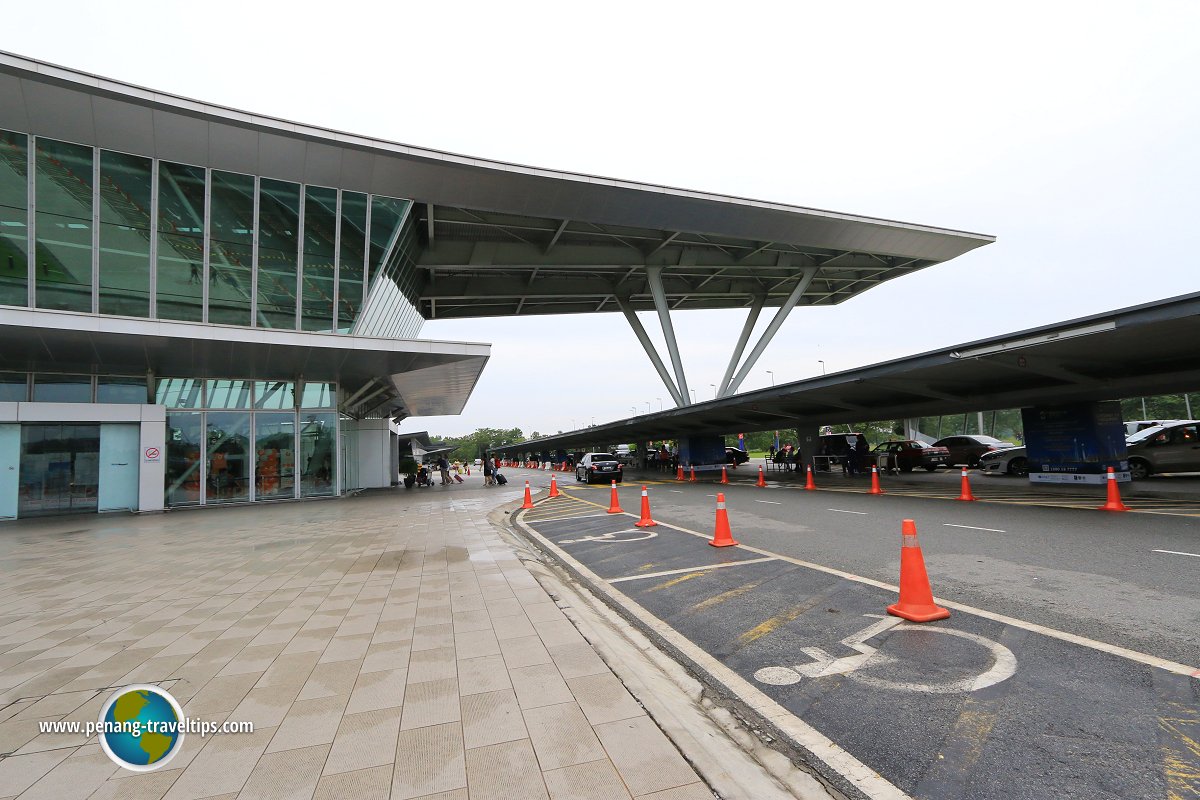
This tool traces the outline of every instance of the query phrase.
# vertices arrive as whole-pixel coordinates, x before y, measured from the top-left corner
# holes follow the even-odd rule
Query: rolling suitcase
[[[497,472],[494,476],[495,480],[498,485],[506,485],[508,481],[501,473]]]

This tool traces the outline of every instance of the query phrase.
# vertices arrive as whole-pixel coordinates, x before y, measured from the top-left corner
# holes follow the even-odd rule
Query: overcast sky
[[[60,2],[6,6],[0,49],[188,97],[373,137],[482,157],[996,235],[999,241],[950,262],[889,282],[835,308],[796,309],[742,387],[747,390],[792,380],[855,367],[978,338],[1199,290],[1200,212],[1200,2],[874,3],[474,3]],[[492,358],[463,415],[409,420],[404,428],[451,436],[485,426],[551,432],[657,410],[669,397],[620,313],[604,315],[437,321],[426,324],[422,337],[492,343]],[[674,316],[689,382],[701,399],[712,399],[745,313],[695,311]]]

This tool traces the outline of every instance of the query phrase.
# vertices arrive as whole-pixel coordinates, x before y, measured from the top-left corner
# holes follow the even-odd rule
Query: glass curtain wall
[[[309,186],[305,189],[304,212],[304,252],[302,279],[301,329],[307,331],[332,331],[334,326],[335,264],[335,250],[338,218],[337,213],[337,191],[333,189]]]
[[[37,308],[92,312],[93,148],[39,137],[36,141],[36,176],[35,180],[36,284],[35,304]]]
[[[157,314],[158,318],[198,322],[203,321],[205,188],[206,172],[203,168],[160,161],[158,188],[158,229],[156,282]]]
[[[152,163],[148,158],[101,150],[100,155],[99,188],[99,265],[98,310],[103,314],[148,317],[150,313],[151,239],[153,227],[151,213],[153,188]]]
[[[251,176],[213,170],[210,196],[208,322],[244,326],[251,326],[251,312],[253,261],[255,179]]]
[[[157,382],[156,400],[168,406],[165,499],[168,506],[327,496],[336,494],[338,463],[336,443],[338,416],[332,407],[336,400],[336,384],[319,382],[305,383],[299,395],[294,381],[197,380],[165,377]]]
[[[26,306],[28,302],[28,162],[27,137],[23,134],[0,130],[0,305],[13,305]]]
[[[215,170],[0,130],[0,304],[115,315],[321,332],[358,333],[379,336],[414,336],[423,322],[415,306],[417,231],[408,219],[411,201]],[[365,307],[371,312],[369,324],[359,322]]]

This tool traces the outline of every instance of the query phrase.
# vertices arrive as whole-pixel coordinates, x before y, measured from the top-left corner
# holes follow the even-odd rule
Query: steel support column
[[[647,333],[626,300],[621,298],[616,298],[619,306],[662,380],[678,407],[683,407],[689,403],[680,392],[672,380]]]
[[[661,267],[653,267],[647,266],[646,272],[651,291],[675,374],[681,400],[688,397],[689,393],[676,339],[662,283],[661,275],[662,271]],[[685,400],[681,405],[688,405]]]
[[[817,268],[806,268],[796,286],[782,306],[781,306],[756,345],[747,358],[745,363],[736,375],[728,387],[727,394],[735,394],[749,372],[762,354],[812,281],[817,272]]]
[[[757,321],[765,302],[765,296],[759,296],[754,299],[753,304],[749,311],[743,328],[730,359],[727,369],[719,385],[718,396],[726,396],[731,379],[740,361],[753,328]]]

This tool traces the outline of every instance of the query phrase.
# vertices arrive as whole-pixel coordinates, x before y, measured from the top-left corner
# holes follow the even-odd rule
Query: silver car
[[[1200,472],[1200,421],[1185,421],[1179,423],[1149,427],[1134,434],[1127,439],[1128,460],[1131,477],[1135,479],[1143,479],[1155,473],[1189,472]]]
[[[979,456],[978,467],[986,474],[1005,474],[1023,477],[1028,475],[1028,465],[1025,446],[1016,446],[987,452]]]

